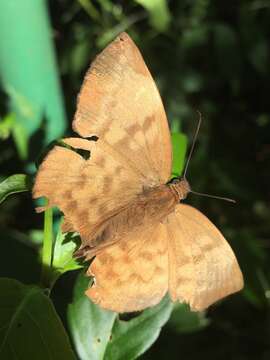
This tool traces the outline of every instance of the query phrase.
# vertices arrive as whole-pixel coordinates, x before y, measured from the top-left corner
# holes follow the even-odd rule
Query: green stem
[[[41,280],[41,284],[46,287],[50,287],[51,269],[52,258],[53,240],[53,212],[52,208],[50,208],[45,211],[44,218],[44,237],[42,253],[42,263]]]

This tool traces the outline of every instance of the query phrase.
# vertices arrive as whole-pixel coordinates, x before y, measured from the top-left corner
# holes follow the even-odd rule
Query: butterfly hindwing
[[[228,243],[219,231],[204,215],[194,208],[188,205],[178,204],[176,208],[175,212],[169,215],[167,224],[169,236],[169,291],[173,301],[183,301],[189,304],[192,310],[203,310],[216,301],[228,295],[240,290],[243,286],[243,281],[242,274],[234,254]]]
[[[156,304],[163,298],[168,289],[168,260],[167,237],[166,227],[162,224],[157,224],[154,226],[141,228],[140,230],[129,233],[118,242],[97,254],[88,271],[88,275],[94,275],[95,279],[95,284],[85,292],[94,302],[105,308],[118,312],[129,312],[138,311]]]

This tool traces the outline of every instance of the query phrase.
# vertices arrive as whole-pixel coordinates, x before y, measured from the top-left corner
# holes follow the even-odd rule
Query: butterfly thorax
[[[177,203],[177,201],[174,194],[166,184],[152,188],[145,189],[142,193],[137,196],[137,199],[130,204],[111,219],[109,227],[113,230],[112,233],[120,235],[120,236],[127,232],[135,230],[142,226],[144,227],[163,221],[163,219],[173,211]]]
[[[178,202],[186,198],[188,194],[191,190],[190,186],[188,182],[185,178],[181,178],[177,177],[178,178],[173,178],[167,185],[172,193],[173,193],[177,201]]]

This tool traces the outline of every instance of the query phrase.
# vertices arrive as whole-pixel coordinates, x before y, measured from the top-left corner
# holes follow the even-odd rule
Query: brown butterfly
[[[94,284],[85,292],[89,298],[104,308],[119,312],[136,311],[157,304],[168,291],[172,300],[189,303],[191,310],[202,310],[223,297],[243,288],[242,274],[232,249],[217,228],[201,213],[193,207],[179,203],[190,191],[188,182],[183,177],[170,182],[172,159],[172,151],[169,128],[160,95],[137,47],[126,33],[122,33],[95,59],[86,75],[78,100],[77,112],[73,121],[73,128],[82,138],[66,138],[62,141],[69,147],[54,146],[39,168],[33,191],[33,198],[44,197],[48,198],[48,207],[58,206],[65,214],[64,232],[79,231],[82,243],[75,256],[82,256],[89,260],[95,256],[86,274],[95,278]],[[86,159],[74,150],[90,150],[90,158]]]

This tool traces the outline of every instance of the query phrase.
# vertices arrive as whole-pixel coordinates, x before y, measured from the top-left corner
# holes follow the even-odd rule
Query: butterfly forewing
[[[64,140],[74,148],[90,150],[91,154],[89,160],[85,160],[72,150],[57,146],[50,152],[38,171],[33,192],[35,198],[44,196],[49,199],[49,206],[57,205],[64,213],[66,218],[63,228],[66,232],[74,229],[80,233],[83,241],[83,245],[91,241],[95,233],[103,229],[107,219],[117,213],[146,188],[150,188],[168,180],[171,167],[171,146],[168,125],[164,109],[158,91],[138,49],[128,35],[123,33],[114,41],[96,58],[86,76],[79,97],[77,110],[73,124],[73,129],[83,137],[98,136],[97,142],[84,139],[72,138]]]
[[[139,174],[135,172],[128,162],[124,161],[116,152],[116,154],[100,142],[89,141],[84,139],[72,138],[62,140],[67,144],[70,145],[75,149],[91,150],[91,156],[87,161],[77,153],[70,149],[57,146],[51,151],[43,162],[39,169],[33,191],[33,197],[38,197],[45,196],[49,201],[48,206],[57,206],[62,210],[65,215],[65,222],[63,230],[68,231],[76,231],[80,233],[84,245],[89,242],[89,246],[97,235],[97,231],[105,225],[107,219],[113,214],[118,212],[128,204],[134,200],[137,195],[142,192],[143,182]]]
[[[126,33],[122,33],[98,56],[92,64],[86,76],[79,96],[77,110],[73,124],[73,128],[83,137],[88,137],[95,134],[111,145],[139,170],[148,178],[148,185],[167,182],[171,174],[171,163],[172,153],[169,129],[161,98],[154,82],[137,47]]]

